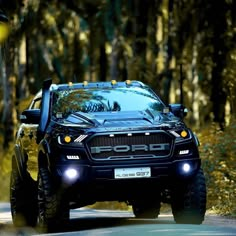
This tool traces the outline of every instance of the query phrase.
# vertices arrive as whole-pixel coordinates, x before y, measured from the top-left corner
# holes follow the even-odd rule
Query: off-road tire
[[[54,232],[59,231],[64,227],[66,223],[69,219],[69,209],[70,208],[66,207],[66,202],[61,199],[63,199],[62,194],[59,190],[54,187],[52,183],[52,179],[49,172],[47,168],[41,167],[40,169],[39,167],[38,186],[38,195],[39,217],[39,225],[41,230],[45,232]]]
[[[19,227],[28,226],[32,227],[36,226],[37,222],[38,209],[37,206],[37,182],[30,177],[29,173],[25,171],[24,175],[20,176],[17,166],[16,161],[14,155],[12,158],[12,170],[10,180],[10,201],[12,218],[14,226]]]
[[[205,177],[201,168],[196,175],[192,179],[188,181],[184,181],[183,183],[177,183],[173,188],[171,199],[171,203],[172,211],[176,223],[185,224],[201,224],[204,220],[206,209],[206,190]]]

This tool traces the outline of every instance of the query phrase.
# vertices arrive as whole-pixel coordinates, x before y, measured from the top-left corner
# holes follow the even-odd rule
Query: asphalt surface
[[[124,211],[100,210],[85,208],[75,209],[70,212],[70,224],[63,230],[56,233],[44,234],[40,234],[37,230],[28,228],[14,228],[12,224],[9,203],[0,203],[0,235],[64,235],[95,236],[99,235],[110,236],[124,236],[128,235],[143,236],[161,235],[166,236],[183,236],[187,235],[196,236],[201,236],[205,235],[209,236],[214,235],[232,235],[236,236],[236,219],[207,214],[205,220],[202,225],[193,225],[177,224],[174,222],[172,214],[168,213],[160,215],[158,219],[153,220],[135,219],[132,212]]]

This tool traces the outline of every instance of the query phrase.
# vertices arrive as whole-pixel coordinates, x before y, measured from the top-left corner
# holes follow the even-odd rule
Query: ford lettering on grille
[[[144,145],[146,144],[130,145],[126,145],[108,146],[99,146],[91,147],[91,153],[93,154],[97,154],[105,152],[109,152],[112,151],[118,153],[123,153],[131,151],[133,152],[140,151],[148,152],[149,151],[161,151],[170,150],[170,144],[168,143],[163,143],[159,144],[152,144]]]

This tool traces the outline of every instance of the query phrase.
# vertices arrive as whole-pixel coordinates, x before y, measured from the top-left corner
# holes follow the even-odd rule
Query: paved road
[[[135,219],[131,212],[123,211],[101,210],[97,210],[85,208],[72,210],[70,216],[71,220],[69,225],[65,232],[50,234],[51,235],[68,235],[91,236],[128,236],[132,235],[139,236],[150,236],[154,235],[169,236],[183,236],[188,235],[192,236],[231,235],[236,236],[236,219],[231,219],[207,214],[206,219],[202,225],[187,225],[175,224],[175,223],[171,214],[161,214],[157,220],[151,220]],[[12,224],[9,205],[8,203],[0,203],[0,235],[40,235],[35,229],[15,229]]]

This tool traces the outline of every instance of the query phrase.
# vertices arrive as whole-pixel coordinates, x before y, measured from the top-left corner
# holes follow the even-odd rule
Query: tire
[[[12,158],[12,168],[10,182],[10,201],[12,218],[14,226],[19,227],[29,226],[32,227],[36,226],[37,222],[38,209],[37,206],[37,182],[33,180],[30,176],[28,172],[27,171],[23,177],[20,176],[17,166],[16,161],[14,155]]]
[[[206,209],[206,190],[205,177],[201,168],[196,175],[189,181],[184,184],[177,184],[173,189],[171,198],[171,202],[172,212],[176,223],[183,224],[201,224],[204,220]]]
[[[51,177],[47,168],[39,168],[38,185],[38,196],[39,218],[39,225],[41,229],[45,232],[55,232],[62,229],[65,225],[66,223],[69,219],[69,208],[65,200],[63,201],[62,193],[59,193],[53,186]]]
[[[153,219],[158,218],[158,216],[160,212],[160,202],[152,203],[148,203],[148,199],[147,202],[136,202],[132,204],[133,214],[134,214],[136,218],[140,218]]]

